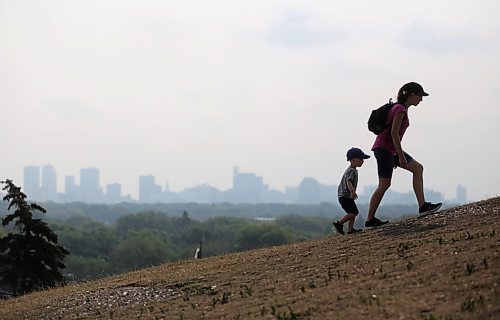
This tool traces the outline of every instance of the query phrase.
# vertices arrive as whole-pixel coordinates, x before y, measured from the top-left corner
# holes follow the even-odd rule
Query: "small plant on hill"
[[[64,257],[70,253],[61,246],[57,245],[57,236],[43,220],[32,217],[36,211],[46,213],[45,209],[35,203],[27,204],[26,195],[10,180],[0,182],[6,186],[2,187],[7,193],[2,200],[9,202],[8,209],[15,208],[14,213],[8,214],[1,220],[3,228],[13,223],[13,231],[0,239],[0,285],[9,287],[16,296],[64,283],[64,279],[59,269],[66,268],[63,262]]]

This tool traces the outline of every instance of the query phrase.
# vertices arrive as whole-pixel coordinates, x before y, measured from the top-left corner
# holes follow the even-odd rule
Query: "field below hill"
[[[101,279],[96,281],[34,293],[14,299],[0,301],[0,319],[424,319],[428,320],[441,319],[500,319],[500,197],[449,209],[423,218],[412,218],[392,222],[386,226],[349,236],[332,236],[317,240],[202,259],[177,262]]]

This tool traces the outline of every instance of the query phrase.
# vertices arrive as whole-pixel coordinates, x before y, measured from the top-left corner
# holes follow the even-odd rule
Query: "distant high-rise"
[[[99,183],[99,169],[95,168],[81,168],[80,171],[80,193],[82,197],[82,201],[86,202],[95,203],[99,203],[102,199],[103,194]]]
[[[77,188],[75,176],[65,176],[65,193],[67,194],[71,193],[75,193]]]
[[[116,203],[121,201],[121,185],[117,183],[112,183],[114,184],[107,184],[106,187],[106,200],[112,203]]]
[[[57,179],[55,170],[53,166],[48,164],[48,165],[43,166],[42,170],[41,191],[42,197],[44,201],[53,201],[53,202],[57,200]]]
[[[63,198],[63,202],[72,202],[77,201],[82,199],[78,199],[78,187],[76,184],[76,180],[75,176],[65,176],[65,190]]]
[[[24,193],[27,195],[28,199],[35,200],[40,200],[40,168],[37,166],[25,166],[23,171],[24,177]]]
[[[233,167],[233,189],[229,200],[238,203],[256,203],[261,202],[263,194],[269,190],[268,186],[263,183],[263,178],[258,176],[253,173],[240,173],[238,167]]]
[[[321,202],[320,198],[321,192],[321,188],[319,182],[315,179],[311,177],[305,177],[302,181],[298,189],[297,199],[296,202],[300,204],[316,204]]]
[[[152,175],[148,175],[144,176],[139,176],[139,202],[153,202],[158,199],[161,194],[162,190],[160,185],[156,185],[155,181],[155,177]]]
[[[467,191],[465,187],[461,185],[458,185],[456,189],[456,200],[458,204],[463,204],[467,202]]]
[[[202,203],[213,203],[222,202],[222,194],[219,190],[212,186],[205,184],[201,185],[190,188],[186,188],[182,193],[184,201]]]
[[[99,169],[95,168],[83,168],[81,169],[80,170],[80,187],[84,190],[99,190]]]

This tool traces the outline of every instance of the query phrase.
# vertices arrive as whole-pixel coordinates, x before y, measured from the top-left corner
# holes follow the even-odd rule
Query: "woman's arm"
[[[402,121],[405,115],[405,113],[404,112],[400,112],[395,115],[392,124],[391,131],[391,135],[394,146],[399,157],[400,166],[404,168],[405,167],[407,166],[407,162],[402,149],[400,135],[399,137],[399,132],[401,127]]]

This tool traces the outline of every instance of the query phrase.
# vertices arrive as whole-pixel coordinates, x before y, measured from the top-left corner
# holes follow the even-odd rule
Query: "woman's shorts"
[[[359,211],[355,202],[353,199],[343,197],[339,197],[339,203],[340,203],[342,208],[344,209],[346,213],[351,214],[355,214],[356,216],[359,212]]]
[[[399,159],[398,155],[394,155],[384,148],[377,148],[373,150],[375,157],[377,161],[378,174],[379,178],[392,178],[393,171],[396,167],[400,166]],[[412,156],[405,152],[404,151],[404,155],[408,163],[414,160]]]

